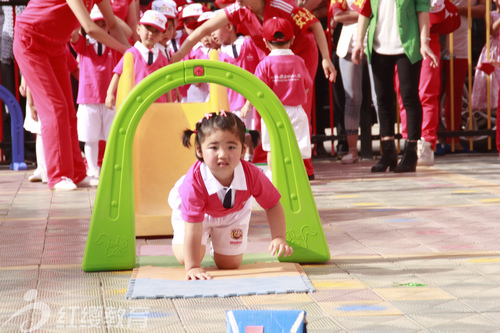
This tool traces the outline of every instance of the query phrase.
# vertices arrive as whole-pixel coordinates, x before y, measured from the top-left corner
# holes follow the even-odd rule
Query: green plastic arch
[[[284,108],[280,101],[270,88],[249,72],[233,65],[218,61],[202,60],[191,60],[177,63],[164,67],[146,78],[133,88],[115,117],[109,136],[94,207],[82,265],[83,271],[130,270],[136,266],[136,258],[133,165],[133,143],[136,130],[142,117],[150,105],[166,92],[183,85],[201,82],[211,82],[233,89],[249,100],[259,111],[268,128],[271,140],[273,181],[282,196],[281,202],[284,208],[287,222],[287,240],[294,250],[293,255],[279,260],[291,262],[322,262],[330,260],[330,254],[312,192],[292,126]]]

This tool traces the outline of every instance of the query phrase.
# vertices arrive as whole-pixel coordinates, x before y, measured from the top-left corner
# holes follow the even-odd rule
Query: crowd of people
[[[73,190],[80,186],[97,186],[99,179],[99,165],[113,118],[117,85],[122,69],[123,53],[133,53],[136,83],[156,70],[175,62],[192,59],[207,59],[210,49],[219,50],[221,60],[248,70],[270,86],[284,104],[293,126],[309,179],[314,179],[314,169],[311,162],[311,123],[314,93],[321,94],[318,77],[334,82],[337,78],[337,72],[324,31],[324,17],[328,17],[330,27],[340,36],[333,50],[339,72],[337,85],[341,85],[342,100],[341,133],[348,148],[339,157],[344,164],[355,163],[359,160],[357,147],[361,108],[365,94],[363,84],[369,79],[373,102],[380,126],[381,157],[371,172],[414,172],[417,165],[433,165],[435,152],[443,149],[437,138],[441,84],[445,85],[447,99],[445,103],[447,130],[458,130],[461,122],[461,94],[466,67],[468,1],[428,0],[320,0],[216,0],[211,10],[207,5],[176,0],[154,0],[147,4],[136,0],[103,0],[98,2],[74,0],[32,0],[16,20],[13,50],[23,78],[21,92],[27,96],[31,116],[36,122],[38,168],[30,180],[47,182],[50,189]],[[261,132],[262,146],[247,136],[244,160],[257,162],[270,161],[270,146],[266,126],[256,109],[238,93],[228,89],[230,111],[238,115],[248,129]],[[209,95],[207,83],[200,83],[180,87],[160,97],[157,102],[206,102]],[[67,56],[70,49],[76,55],[79,65],[76,75],[78,79],[77,112],[74,107]],[[399,162],[395,142],[396,109],[400,111],[403,137],[407,142]],[[445,57],[452,51],[455,71],[453,85],[447,80],[441,83],[442,69],[449,75],[450,60]],[[476,80],[472,103],[484,102],[484,80]],[[485,17],[485,0],[472,0],[472,17]],[[491,36],[497,36],[499,23],[496,11],[491,14]],[[490,60],[498,59],[497,40],[493,40]],[[454,41],[450,49],[449,38],[439,38],[453,31]],[[458,141],[453,144],[458,151],[467,150]],[[84,161],[79,142],[84,142]],[[480,70],[475,76],[486,76]]]
[[[461,88],[464,64],[462,60],[463,18],[469,13],[467,1],[431,0],[335,0],[325,6],[326,1],[302,0],[297,4],[290,0],[215,0],[216,11],[200,3],[186,3],[182,0],[155,0],[144,6],[138,0],[87,0],[32,0],[16,20],[13,51],[22,74],[21,93],[27,97],[29,116],[26,127],[38,134],[37,145],[38,168],[29,180],[47,182],[50,189],[68,192],[82,186],[96,186],[99,181],[99,160],[113,120],[118,82],[123,70],[123,54],[132,53],[136,84],[152,73],[172,63],[192,59],[208,59],[209,50],[219,50],[221,60],[238,66],[252,73],[270,87],[282,102],[291,122],[309,179],[314,179],[314,169],[311,162],[311,122],[313,98],[318,76],[335,83],[337,74],[323,25],[315,15],[324,15],[329,7],[332,28],[341,32],[335,51],[344,93],[344,132],[348,149],[340,162],[346,164],[359,162],[357,143],[364,83],[368,74],[380,129],[382,156],[370,172],[415,172],[417,165],[432,165],[436,143],[437,119],[440,107],[438,102],[441,84],[439,35],[455,31],[455,42],[444,46],[455,58],[460,73],[453,85],[446,83],[447,92]],[[272,152],[267,127],[256,109],[241,95],[228,89],[229,109],[207,114],[191,129],[186,129],[182,136],[183,145],[189,148],[194,134],[194,147],[198,160],[176,184],[169,194],[168,203],[172,207],[173,250],[178,261],[185,266],[186,279],[211,279],[210,274],[200,266],[211,236],[211,253],[218,268],[239,268],[246,248],[253,196],[265,211],[271,230],[270,253],[277,256],[292,256],[293,250],[286,240],[286,222],[279,191],[272,184],[270,177],[252,164],[260,158],[270,162]],[[209,86],[205,83],[183,86],[167,92],[155,102],[163,103],[206,102],[209,95]],[[398,100],[406,143],[402,157],[399,162],[395,144],[396,102]],[[473,16],[485,16],[484,0],[472,0]],[[70,73],[78,79],[77,112],[74,105]],[[500,22],[497,14],[492,14],[491,31],[497,35]],[[84,142],[85,163],[79,142]],[[254,134],[259,132],[262,142],[260,146]],[[497,53],[490,65],[498,65]],[[446,109],[450,115],[452,103],[447,102]]]

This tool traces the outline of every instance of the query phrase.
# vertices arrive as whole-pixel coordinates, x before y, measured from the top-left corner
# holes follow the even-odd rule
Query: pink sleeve
[[[116,66],[114,67],[113,72],[115,74],[121,75],[123,71],[123,66],[124,56],[122,56],[122,57]]]
[[[264,75],[264,74],[263,70],[266,68],[264,61],[260,62],[256,67],[254,75],[262,81],[267,85],[270,86],[267,79],[267,75]]]
[[[199,163],[195,163],[189,170],[179,188],[179,194],[182,202],[181,211],[182,217],[185,222],[203,222],[205,213],[205,207],[206,189],[203,184],[198,183],[193,171]]]
[[[280,193],[263,172],[258,168],[254,165],[250,163],[242,161],[245,171],[246,175],[250,177],[251,183],[251,193],[261,207],[266,210],[275,206],[279,201],[281,197]]]

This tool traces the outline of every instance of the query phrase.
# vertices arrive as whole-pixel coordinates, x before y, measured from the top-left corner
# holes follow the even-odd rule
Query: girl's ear
[[[199,159],[203,159],[201,147],[198,145],[196,145],[196,155]]]

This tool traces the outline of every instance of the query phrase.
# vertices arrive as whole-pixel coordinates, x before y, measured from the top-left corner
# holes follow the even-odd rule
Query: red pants
[[[454,109],[452,114],[451,108],[450,95],[451,97],[450,76],[450,60],[444,60],[444,67],[446,75],[446,97],[445,109],[446,127],[448,131],[459,131],[461,127],[462,105],[463,88],[468,69],[468,59],[454,59],[453,68],[454,66],[453,79],[454,103]],[[454,125],[452,129],[451,122],[452,116],[454,121]],[[455,142],[459,141],[459,137],[454,137]],[[447,138],[447,142],[451,143],[451,138]]]
[[[497,150],[499,153],[499,157],[500,155],[500,117],[499,119],[500,111],[500,98],[499,98],[497,104],[497,109],[496,128],[496,144]],[[499,90],[499,95],[500,97],[500,88]]]
[[[429,57],[422,61],[419,86],[419,95],[422,106],[423,115],[422,124],[422,138],[431,143],[434,150],[437,138],[437,132],[440,110],[439,98],[441,90],[441,77],[440,64],[435,68],[431,67],[431,60]],[[406,120],[406,113],[399,90],[399,80],[395,79],[398,103],[400,108],[400,114],[402,129],[402,134],[403,138],[407,139]],[[432,34],[431,37],[430,47],[439,60],[440,51],[439,34]]]
[[[314,81],[318,67],[318,49],[314,38],[312,34],[310,34],[310,46],[298,55],[303,58],[307,69],[314,84]],[[309,90],[307,94],[307,103],[303,105],[303,108],[306,113],[308,118],[309,128],[312,137],[312,126],[311,121],[313,98],[314,98],[313,91],[314,91],[313,87],[309,87]],[[304,164],[306,169],[307,175],[314,175],[314,169],[312,164],[312,160],[310,159],[304,159]]]
[[[20,27],[16,27],[13,50],[22,74],[25,78],[33,96],[41,124],[41,134],[44,140],[44,151],[47,167],[48,185],[50,189],[64,177],[72,179],[76,184],[86,177],[86,169],[82,158],[77,135],[77,120],[73,100],[71,84],[67,62],[66,43],[52,43],[48,41],[39,39]]]

